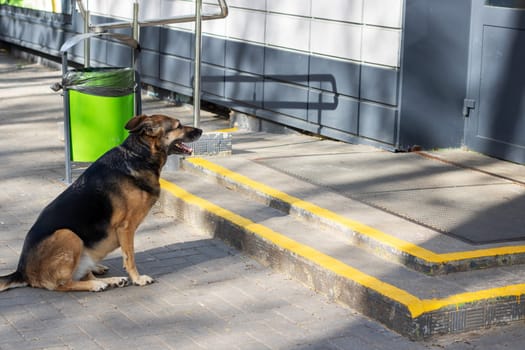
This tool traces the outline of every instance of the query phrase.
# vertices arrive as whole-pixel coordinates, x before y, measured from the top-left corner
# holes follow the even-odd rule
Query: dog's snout
[[[203,130],[199,128],[191,127],[186,127],[186,134],[187,142],[194,141],[195,141],[199,139],[203,132]]]
[[[194,128],[194,130],[192,132],[192,136],[196,138],[200,137],[202,135],[203,131],[203,130],[198,128]]]

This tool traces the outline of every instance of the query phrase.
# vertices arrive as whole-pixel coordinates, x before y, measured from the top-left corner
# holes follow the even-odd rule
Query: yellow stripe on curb
[[[272,230],[262,225],[257,224],[252,221],[194,195],[176,185],[165,180],[161,179],[161,187],[176,197],[181,199],[190,204],[195,205],[220,217],[242,228],[247,231],[264,239],[279,247],[311,261],[328,270],[378,292],[404,305],[408,308],[412,315],[418,315],[422,313],[420,305],[421,301],[416,297],[407,292],[364,273],[341,262],[308,246],[302,244]]]
[[[430,263],[440,264],[476,258],[493,257],[501,255],[507,255],[525,253],[525,246],[521,245],[458,252],[448,253],[437,253],[419,246],[410,242],[400,239],[352,219],[344,217],[329,210],[287,194],[263,184],[202,158],[188,158],[186,161],[215,173],[223,177],[228,178],[245,186],[253,188],[257,191],[278,199],[281,201],[309,212],[319,217],[330,220],[361,234],[394,248],[399,251],[416,257]]]
[[[458,306],[462,304],[475,302],[480,300],[507,297],[515,297],[516,301],[520,301],[521,295],[525,294],[525,284],[520,284],[453,295],[442,299],[421,299],[406,291],[367,274],[315,249],[291,239],[260,224],[254,222],[195,195],[168,181],[160,179],[161,187],[176,197],[188,203],[199,207],[218,216],[271,243],[294,254],[313,262],[319,266],[349,280],[374,291],[405,306],[409,310],[411,318],[415,318],[425,313],[437,310],[445,307]]]
[[[233,128],[229,128],[217,130],[216,130],[212,132],[223,133],[232,133],[238,131],[238,128],[236,127],[231,127]]]
[[[525,294],[525,284],[517,284],[513,285],[509,285],[495,288],[457,294],[440,299],[428,299],[422,300],[422,308],[425,313],[428,312],[438,310],[445,307],[455,307],[457,308],[462,305],[483,300],[491,300],[499,298],[515,298],[518,304],[521,300],[521,296]]]

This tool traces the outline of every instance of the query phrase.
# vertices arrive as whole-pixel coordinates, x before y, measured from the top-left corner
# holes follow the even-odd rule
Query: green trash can
[[[124,127],[128,120],[134,115],[135,95],[135,71],[131,68],[86,68],[68,71],[63,80],[64,93],[68,93],[70,134],[70,156],[72,161],[81,162],[93,162],[108,150],[122,143],[128,134]]]
[[[65,182],[72,183],[72,162],[93,162],[110,149],[122,143],[128,135],[125,125],[135,114],[141,114],[140,76],[135,67],[139,66],[137,62],[140,46],[136,40],[124,34],[105,32],[89,32],[71,37],[61,46],[62,60],[62,82],[54,84],[51,88],[55,91],[63,89],[64,111],[65,167]],[[132,67],[123,68],[117,67],[86,67],[78,69],[68,69],[68,50],[83,41],[93,39],[107,39],[118,42],[127,46],[131,49]],[[89,66],[89,61],[84,57],[84,66]]]

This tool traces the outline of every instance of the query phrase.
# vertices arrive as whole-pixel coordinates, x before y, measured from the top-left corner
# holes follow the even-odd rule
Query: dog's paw
[[[137,279],[133,281],[133,284],[140,286],[142,286],[154,283],[155,281],[153,278],[147,275],[140,275]]]
[[[96,292],[100,292],[105,290],[108,289],[109,285],[108,283],[98,280],[93,280],[91,281],[92,285],[89,291]]]
[[[126,286],[129,285],[129,278],[127,277],[114,277],[110,279],[109,280],[109,285],[112,287],[117,288],[121,288]]]
[[[102,275],[106,273],[109,269],[110,268],[106,266],[101,264],[97,264],[92,270],[93,274],[98,275]]]

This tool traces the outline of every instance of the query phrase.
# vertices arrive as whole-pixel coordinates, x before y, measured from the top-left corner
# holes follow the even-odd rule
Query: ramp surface
[[[416,154],[395,154],[380,152],[365,152],[361,153],[297,157],[281,157],[259,158],[257,162],[308,182],[330,188],[343,195],[389,212],[430,228],[474,244],[481,244],[521,240],[525,239],[525,219],[521,209],[525,207],[525,186],[507,180],[453,165],[424,158]]]

